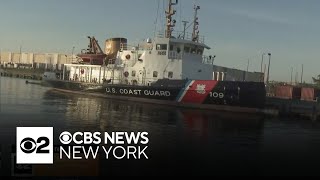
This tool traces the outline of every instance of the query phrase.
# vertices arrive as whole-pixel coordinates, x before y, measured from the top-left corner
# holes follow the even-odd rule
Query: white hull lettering
[[[144,95],[149,96],[164,96],[169,97],[171,95],[170,91],[159,91],[149,90],[145,90],[144,93]]]
[[[210,97],[213,98],[218,98],[223,99],[224,97],[224,93],[212,92],[210,92]]]
[[[150,90],[143,90],[145,91],[140,90],[124,89],[119,89],[118,92],[119,94],[126,95],[135,95],[139,96],[141,95],[150,96],[154,96],[167,97],[171,96],[171,95],[170,91],[166,91]],[[106,92],[110,94],[113,93],[113,94],[117,94],[117,92],[115,88],[106,88]]]
[[[141,95],[141,90],[137,90],[127,89],[121,89],[119,90],[120,94],[131,95]]]
[[[116,92],[115,88],[106,88],[106,92],[109,93],[116,93]]]

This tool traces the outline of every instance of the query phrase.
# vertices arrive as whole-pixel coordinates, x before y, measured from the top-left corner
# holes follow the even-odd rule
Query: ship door
[[[143,73],[140,69],[137,74],[136,82],[137,84],[141,84],[143,76]]]

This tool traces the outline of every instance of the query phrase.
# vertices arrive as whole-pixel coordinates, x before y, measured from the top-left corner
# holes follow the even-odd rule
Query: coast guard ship
[[[194,16],[192,32],[175,32],[174,29],[176,21],[172,18],[176,13],[175,6],[179,2],[176,0],[169,0],[167,10],[165,11],[166,17],[165,31],[157,34],[154,38],[148,38],[137,46],[130,46],[127,42],[127,38],[113,38],[106,40],[105,53],[103,53],[97,41],[94,37],[89,37],[90,42],[88,48],[78,55],[80,61],[76,64],[65,64],[61,78],[60,79],[50,78],[50,73],[45,73],[44,78],[47,83],[60,90],[69,91],[106,97],[116,99],[188,107],[234,111],[255,112],[264,107],[266,94],[264,82],[232,81],[225,81],[225,73],[217,73],[213,72],[213,68],[214,56],[204,56],[204,52],[211,48],[205,44],[204,37],[199,35],[199,30],[198,13],[200,6],[194,5]]]

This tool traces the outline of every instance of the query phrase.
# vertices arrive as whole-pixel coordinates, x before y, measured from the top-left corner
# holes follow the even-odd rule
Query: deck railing
[[[127,51],[126,50],[136,51],[140,50],[141,51],[148,50],[152,50],[152,46],[151,45],[147,47],[146,46],[142,46],[138,45],[137,46],[126,44],[128,43],[122,43],[120,44],[120,48],[121,52],[123,50]]]
[[[186,32],[185,33],[182,31],[173,31],[171,34],[171,38],[182,39],[186,40],[193,41],[192,37],[192,33]],[[160,38],[165,38],[167,33],[159,31],[161,32],[158,32],[156,36]],[[200,35],[199,36],[199,37],[197,41],[195,42],[202,43],[204,44],[205,40],[205,37]]]
[[[214,58],[212,56],[208,56],[204,55],[202,57],[202,63],[207,64],[213,65],[214,61]]]

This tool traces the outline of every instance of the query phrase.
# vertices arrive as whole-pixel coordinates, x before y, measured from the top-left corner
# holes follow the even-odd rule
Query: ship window
[[[168,72],[168,78],[173,78],[173,72]]]
[[[156,46],[156,50],[167,50],[167,44],[157,44]]]
[[[132,77],[135,77],[136,75],[136,71],[134,69],[132,72]]]
[[[153,77],[158,77],[158,72],[156,71],[153,72]]]

